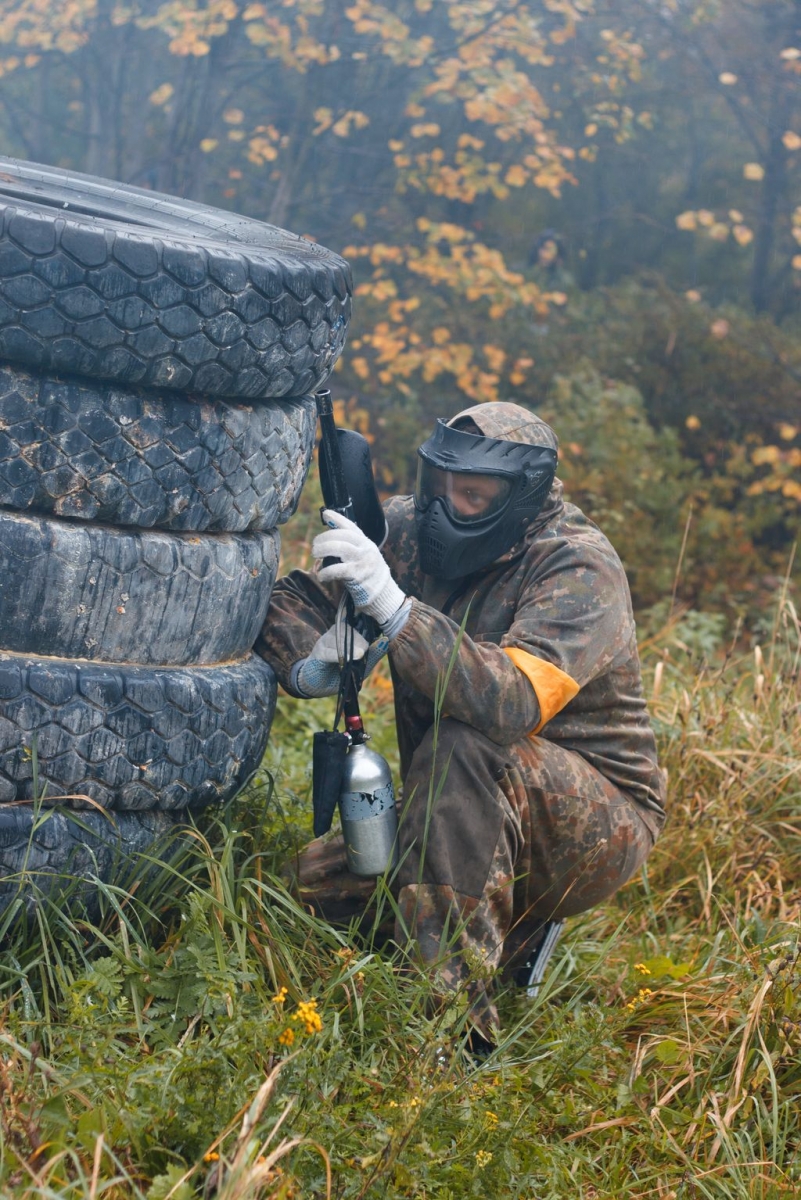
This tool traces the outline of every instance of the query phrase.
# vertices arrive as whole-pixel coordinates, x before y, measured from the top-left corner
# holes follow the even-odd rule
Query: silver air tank
[[[349,717],[346,722],[352,741],[346,757],[339,801],[340,814],[349,871],[360,876],[378,876],[397,862],[397,833],[398,823],[393,784],[388,764],[384,758],[365,744],[365,736],[360,717]]]

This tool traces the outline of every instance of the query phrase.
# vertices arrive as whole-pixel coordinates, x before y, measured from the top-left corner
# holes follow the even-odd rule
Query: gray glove
[[[350,631],[345,629],[344,621],[338,620],[316,642],[308,657],[298,661],[293,665],[290,676],[290,684],[293,689],[308,698],[336,695],[339,689],[342,663],[345,651],[345,633],[350,638]],[[389,640],[383,633],[370,645],[358,631],[352,631],[353,641],[353,659],[360,660],[367,654],[365,678],[387,651]]]

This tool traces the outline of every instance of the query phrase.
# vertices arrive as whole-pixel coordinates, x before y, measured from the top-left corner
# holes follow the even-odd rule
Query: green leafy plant
[[[670,822],[643,871],[607,904],[571,921],[536,1002],[502,991],[503,1038],[485,1067],[442,1055],[443,1019],[430,1009],[430,982],[354,929],[332,929],[299,906],[270,868],[295,810],[266,775],[224,813],[202,820],[176,856],[155,861],[131,896],[106,887],[96,922],[45,906],[35,924],[8,929],[0,985],[0,1190],[10,1197],[189,1198],[213,1190],[230,1200],[328,1195],[559,1197],[681,1193],[683,1187],[711,1200],[778,1200],[801,1186],[796,1115],[801,1089],[799,1069],[801,810],[797,692],[801,632],[786,592],[763,647],[747,655],[714,655],[705,662],[683,649],[681,623],[667,624],[646,649],[646,684],[671,793]],[[301,761],[306,732],[301,720],[288,764]],[[292,722],[286,709],[282,737],[292,742]]]

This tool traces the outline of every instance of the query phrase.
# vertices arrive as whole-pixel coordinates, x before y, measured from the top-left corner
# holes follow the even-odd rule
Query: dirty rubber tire
[[[60,904],[66,899],[70,908],[83,906],[92,911],[97,892],[96,881],[122,886],[134,875],[140,876],[149,869],[139,858],[163,847],[168,857],[170,836],[179,831],[182,823],[179,814],[156,812],[106,814],[95,811],[76,813],[62,807],[50,809],[43,806],[0,804],[0,915],[16,902],[29,913],[44,899]]]
[[[50,372],[66,371],[119,382],[248,399],[302,395],[320,386],[331,372],[344,344],[350,314],[351,280],[348,264],[332,251],[276,227],[158,193],[40,165],[0,157],[0,356]]]
[[[264,621],[277,572],[280,541],[278,533],[194,535],[149,531],[137,532],[104,526],[0,511],[0,648],[16,652],[140,665],[205,665],[239,658],[252,648]]]
[[[119,811],[149,810],[178,811],[222,804],[238,792],[257,768],[263,754],[274,713],[277,685],[271,668],[254,655],[224,666],[180,668],[126,667],[0,653],[0,803],[34,799],[34,764],[38,770],[38,795],[51,802],[67,797],[72,808],[91,809],[97,805]]]
[[[264,531],[286,521],[295,511],[311,458],[316,431],[316,410],[312,397],[239,405],[199,397],[194,399],[72,377],[41,377],[21,368],[0,363],[0,507],[112,524],[179,531],[235,532]]]

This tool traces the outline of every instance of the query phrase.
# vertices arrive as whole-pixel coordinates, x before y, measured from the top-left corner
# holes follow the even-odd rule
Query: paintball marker
[[[313,734],[313,787],[314,833],[317,838],[331,828],[334,809],[339,804],[349,870],[360,876],[380,875],[394,860],[396,850],[397,817],[391,773],[385,759],[366,745],[369,736],[365,731],[359,708],[359,692],[363,680],[367,654],[360,660],[354,660],[354,630],[358,630],[370,643],[378,633],[374,622],[357,614],[347,590],[344,595],[344,631],[340,686],[333,730]],[[386,523],[374,483],[369,446],[360,433],[336,429],[330,390],[315,395],[321,432],[320,473],[325,506],[354,521],[370,539],[381,545],[386,533]],[[339,732],[337,727],[344,714],[345,732]]]

